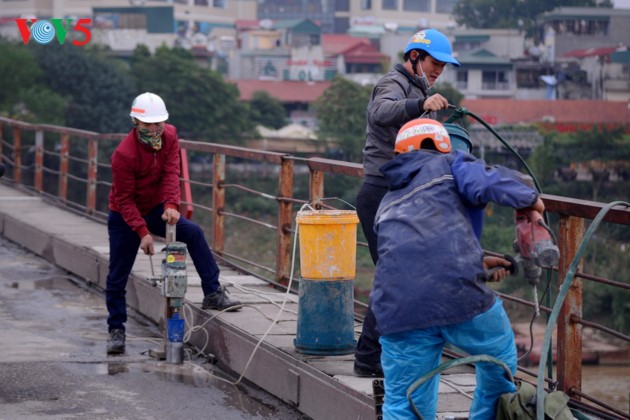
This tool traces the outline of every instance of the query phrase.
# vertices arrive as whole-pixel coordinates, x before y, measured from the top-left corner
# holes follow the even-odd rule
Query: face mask
[[[414,68],[414,72],[418,66],[422,75],[414,74],[414,78],[417,84],[418,84],[425,95],[426,97],[428,94],[428,92],[431,87],[431,86],[419,60],[417,58],[415,63],[413,63]]]
[[[425,94],[426,96],[427,92],[431,89],[431,86],[428,79],[424,73],[420,76],[415,74],[415,79],[417,83],[418,83]]]
[[[163,124],[160,124],[155,130],[144,128],[137,128],[137,136],[141,143],[152,147],[153,150],[157,151],[161,149],[162,145],[162,136],[164,129]]]

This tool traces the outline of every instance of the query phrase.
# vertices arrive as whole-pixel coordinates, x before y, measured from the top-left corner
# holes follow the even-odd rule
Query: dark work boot
[[[380,362],[377,362],[373,364],[368,364],[355,359],[354,366],[354,372],[356,376],[363,377],[370,377],[383,378],[383,373],[382,368]]]
[[[125,334],[124,330],[120,329],[112,329],[109,333],[109,337],[107,343],[107,354],[110,355],[123,354],[125,351]]]
[[[213,309],[223,311],[235,311],[241,309],[242,305],[240,301],[234,300],[230,300],[227,289],[222,287],[216,292],[212,293],[205,296],[202,303],[202,309]]]

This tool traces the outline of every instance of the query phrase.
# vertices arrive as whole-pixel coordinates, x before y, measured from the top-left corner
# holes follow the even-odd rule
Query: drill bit
[[[535,309],[535,316],[538,317],[540,316],[540,312],[538,299],[537,286],[535,285],[533,285],[533,290]]]

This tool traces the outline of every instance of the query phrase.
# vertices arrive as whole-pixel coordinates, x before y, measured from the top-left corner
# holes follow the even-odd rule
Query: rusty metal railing
[[[357,187],[363,175],[362,167],[358,164],[319,158],[302,158],[286,154],[197,141],[180,140],[182,151],[182,213],[190,218],[193,214],[207,228],[214,253],[221,259],[246,270],[258,270],[258,275],[277,285],[286,285],[290,275],[290,244],[295,230],[293,226],[295,207],[306,203],[318,207],[330,207],[325,194],[326,180],[335,177],[349,177],[357,180]],[[103,134],[56,126],[30,124],[0,117],[0,158],[8,169],[3,181],[44,196],[70,209],[100,220],[107,215],[107,191],[111,185],[109,156],[124,134]],[[590,403],[614,417],[630,418],[627,414],[581,392],[582,326],[588,326],[627,342],[628,336],[605,326],[582,318],[583,280],[592,281],[627,291],[630,287],[627,283],[581,273],[581,267],[575,276],[558,321],[557,344],[557,387],[588,408]],[[557,273],[559,279],[563,279],[583,237],[585,224],[595,216],[606,204],[552,195],[543,195],[547,213],[559,215],[557,240],[561,255]],[[254,258],[226,249],[226,237],[230,237],[228,221],[256,226],[273,232],[274,238],[264,251],[273,255],[273,267],[266,266],[260,253]],[[257,170],[277,177],[277,188],[273,191],[264,191],[232,181],[228,168],[247,162]],[[236,211],[238,200],[228,201],[227,192],[243,194],[272,202],[276,211],[271,220],[262,220]],[[611,210],[604,219],[608,223],[630,226],[630,209],[618,207]],[[191,177],[193,164],[188,156],[206,156],[200,176]],[[307,189],[295,198],[296,180],[307,176]],[[533,302],[503,294],[505,299],[533,307]],[[549,308],[541,306],[541,312],[550,312]],[[365,248],[366,244],[358,240],[359,245]],[[250,176],[252,180],[258,178],[259,174]],[[193,188],[197,201],[192,199]],[[547,383],[556,384],[549,377]]]

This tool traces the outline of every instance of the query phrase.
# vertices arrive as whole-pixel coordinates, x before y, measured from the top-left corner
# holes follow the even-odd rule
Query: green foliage
[[[43,82],[43,73],[30,50],[20,43],[13,42],[0,38],[0,84],[0,113],[10,117],[29,122],[56,124],[65,124],[64,114],[67,100],[45,86]]]
[[[250,121],[255,125],[261,125],[269,128],[278,129],[282,127],[286,124],[286,112],[281,102],[264,91],[255,91],[249,104],[250,112]]]
[[[129,124],[128,110],[134,91],[133,81],[129,75],[121,71],[121,66],[101,49],[77,48],[71,44],[58,45],[51,44],[33,46],[36,59],[44,74],[45,82],[49,88],[67,99],[66,124],[71,127],[100,132],[123,132],[128,130]]]
[[[65,98],[46,87],[36,87],[32,87],[19,90],[20,96],[20,101],[13,107],[13,111],[10,116],[21,121],[44,124],[61,125],[65,125],[65,113],[67,109],[69,100]]]
[[[365,142],[366,110],[373,86],[365,86],[338,76],[333,79],[331,85],[315,103],[315,107],[320,125],[319,137],[325,139],[335,139],[338,143],[344,160],[359,162],[361,158],[361,152]]]
[[[432,88],[431,93],[439,93],[447,99],[449,103],[458,107],[461,103],[465,96],[451,84],[446,82],[443,83],[436,83]],[[443,121],[454,112],[451,110],[442,110],[438,112],[437,120]],[[465,119],[463,124],[467,125],[467,119]]]
[[[630,196],[630,184],[623,181],[610,182],[603,178],[596,178],[591,181],[567,180],[555,176],[556,170],[580,164],[588,164],[612,170],[618,165],[628,165],[630,158],[630,136],[624,136],[621,129],[609,130],[595,127],[591,130],[567,134],[550,133],[546,135],[544,143],[535,150],[530,159],[530,166],[537,175],[545,193],[606,203],[619,200],[627,201]],[[630,284],[630,261],[628,257],[628,248],[630,241],[630,227],[603,223],[587,245],[583,261],[583,272]],[[629,292],[591,281],[584,281],[583,305],[585,318],[602,323],[611,328],[627,333],[630,329],[627,319],[630,314],[628,302]]]
[[[557,7],[612,7],[612,2],[608,0],[601,2],[594,0],[529,0],[525,1],[513,0],[460,0],[453,6],[453,14],[457,24],[472,28],[488,29],[493,28],[517,28],[520,19],[523,28],[530,36],[534,35],[537,17],[544,12],[550,11]]]
[[[604,177],[594,177],[593,182],[568,182],[556,181],[555,176],[557,170],[561,168],[568,168],[572,164],[592,162],[591,166],[605,165],[607,161],[611,163],[611,167],[617,166],[611,162],[630,162],[630,137],[624,137],[622,129],[608,129],[595,126],[592,130],[566,134],[551,133],[546,136],[543,144],[534,151],[530,159],[530,167],[538,176],[544,192],[555,194],[596,201],[611,201],[630,196],[627,182],[608,183]]]
[[[200,66],[195,62],[191,53],[181,48],[169,48],[164,46],[157,49],[153,56],[147,56],[145,48],[140,47],[135,50],[131,60],[131,67],[139,92],[152,92],[162,97],[166,103],[169,114],[169,121],[177,127],[181,137],[214,142],[241,143],[245,135],[255,127],[248,118],[248,109],[239,99],[238,91],[235,85],[224,82],[220,74]]]
[[[0,38],[0,56],[3,60],[0,60],[0,104],[12,104],[18,102],[19,98],[19,91],[15,88],[22,87],[31,86],[39,82],[42,75],[42,72],[29,50],[20,44]]]

